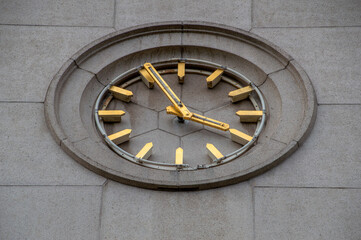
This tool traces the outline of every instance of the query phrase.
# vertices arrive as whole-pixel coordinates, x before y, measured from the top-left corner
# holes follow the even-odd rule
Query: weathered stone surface
[[[306,71],[311,80],[316,92],[318,103],[337,104],[343,103],[348,104],[361,103],[361,99],[360,95],[361,89],[361,68],[355,66],[361,61],[360,46],[361,33],[360,28],[328,28],[312,29],[308,28],[292,29],[255,29],[252,31],[273,42],[295,57],[295,58]]]
[[[358,0],[332,0],[334,1],[324,0],[313,1],[305,0],[294,1],[280,0],[273,1],[261,0],[256,0],[253,4],[253,27],[308,27],[331,26],[360,26],[361,22],[360,19],[361,5]]]
[[[49,25],[72,26],[105,26],[112,27],[113,23],[114,5],[113,0],[97,1],[93,0],[91,1],[87,0],[73,1],[75,0],[67,1],[52,1],[48,0],[44,1],[32,0],[25,1],[17,0],[11,1],[0,1],[0,23],[3,24],[30,25]],[[96,14],[97,12],[102,14]]]
[[[91,28],[36,27],[12,26],[0,26],[0,82],[1,86],[0,91],[0,101],[33,101],[40,102],[44,100],[47,89],[51,80],[63,63],[77,50],[82,46],[112,31],[111,29]]]
[[[179,1],[175,0],[165,1],[160,4],[155,0],[144,0],[136,2],[129,0],[116,1],[116,28],[119,29],[146,23],[177,20],[182,21],[186,20],[201,21],[215,22],[249,30],[251,23],[251,1],[249,0],[237,2],[230,0],[217,1],[213,0],[205,0],[193,1],[189,0],[183,1]]]
[[[255,239],[303,239],[333,239],[341,240],[360,239],[361,233],[360,225],[361,217],[361,189],[330,189],[308,188],[255,188],[254,192],[255,206]]]
[[[43,105],[39,103],[35,104],[29,103],[0,103],[0,161],[1,165],[0,172],[0,185],[59,185],[63,184],[74,185],[98,185],[104,183],[105,179],[87,170],[78,164],[65,153],[53,140],[45,123]]]
[[[32,239],[36,240],[57,239],[99,239],[99,227],[101,192],[101,186],[27,186],[1,186],[0,191],[0,239]]]
[[[360,170],[359,172],[361,162],[360,158],[361,152],[359,141],[361,134],[359,123],[361,116],[361,108],[359,105],[353,106],[345,106],[341,105],[335,106],[324,106],[320,105],[315,125],[309,137],[298,150],[282,164],[276,168],[254,179],[256,186],[279,186],[322,187],[361,187]]]
[[[102,219],[101,220],[101,239],[180,239],[252,239],[252,204],[251,189],[247,183],[239,184],[231,186],[207,191],[183,192],[172,192],[152,191],[135,188],[113,182],[109,182],[105,188],[103,199]]]

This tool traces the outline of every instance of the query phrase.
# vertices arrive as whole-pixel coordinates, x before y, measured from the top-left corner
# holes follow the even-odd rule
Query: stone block
[[[189,0],[183,1],[172,0],[160,3],[156,0],[147,0],[137,1],[125,0],[119,1],[117,0],[116,9],[116,29],[122,29],[131,26],[152,22],[174,21],[177,20],[182,21],[187,20],[200,21],[215,22],[248,30],[251,26],[251,1],[249,0],[238,2],[230,0],[217,1],[213,0],[205,0],[193,1]],[[140,13],[142,17],[138,17]]]
[[[77,50],[83,45],[104,35],[112,31],[111,29],[91,28],[70,28],[48,27],[0,26],[0,82],[1,86],[0,91],[0,101],[21,101],[44,102],[46,92],[50,82],[53,77],[67,59]]]
[[[113,27],[114,4],[112,0],[99,1],[93,0],[87,0],[55,1],[47,0],[43,1],[31,0],[26,1],[16,0],[11,1],[0,1],[0,23],[3,24],[28,25],[42,25],[73,26],[92,26]],[[94,15],[96,12],[101,14],[96,14],[96,18]]]
[[[253,235],[252,230],[252,202],[251,189],[247,183],[239,184],[222,188],[204,191],[176,192],[152,191],[131,187],[110,181],[105,188],[103,201],[102,216],[102,239],[143,239],[147,240],[156,239],[167,239],[171,240],[182,239],[195,239],[199,240],[208,239],[240,239],[252,239]]]
[[[0,186],[0,239],[27,239],[32,240],[61,239],[99,239],[99,224],[101,200],[101,186]]]
[[[338,105],[323,106],[319,106],[318,114],[314,128],[310,135],[300,148],[281,165],[258,177],[253,180],[256,186],[286,186],[309,187],[361,187],[360,171],[359,171],[361,151],[359,145],[361,133],[360,127],[361,109],[359,105],[352,106]]]
[[[327,0],[310,1],[306,0],[291,1],[285,0],[277,0],[272,2],[265,0],[256,0],[253,4],[253,27],[323,27],[327,26],[331,27],[342,26],[360,26],[360,19],[361,5],[358,0],[350,0],[346,1],[342,0],[335,0],[331,1]]]
[[[342,240],[359,239],[361,235],[360,223],[361,217],[361,189],[336,189],[304,188],[260,188],[256,187],[254,191],[255,207],[255,235],[257,240],[264,239],[277,239],[281,240],[285,239],[333,239]]]
[[[50,134],[45,122],[43,104],[37,103],[0,103],[0,157],[1,161],[0,176],[0,185],[59,185],[63,184],[68,185],[100,185],[106,180],[99,176],[79,165],[60,148],[56,143]]]
[[[361,104],[361,99],[360,95],[361,89],[361,68],[355,67],[361,60],[360,47],[361,34],[359,28],[316,28],[278,29],[256,29],[252,31],[273,42],[295,57],[295,58],[306,71],[314,86],[317,98],[319,104]]]

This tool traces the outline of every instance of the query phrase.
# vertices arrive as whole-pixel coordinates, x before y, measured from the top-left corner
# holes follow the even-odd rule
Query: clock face
[[[177,189],[186,190],[214,188],[250,179],[277,165],[295,151],[311,130],[315,119],[317,106],[312,85],[307,75],[293,58],[271,43],[247,31],[207,23],[167,22],[136,27],[112,33],[87,45],[68,60],[54,77],[48,89],[45,104],[46,121],[58,145],[80,164],[104,177],[130,185],[153,189]]]
[[[94,111],[96,126],[110,148],[122,157],[133,163],[146,167],[167,170],[196,170],[218,166],[232,161],[244,153],[254,145],[265,124],[266,118],[266,109],[263,97],[259,89],[246,77],[234,70],[213,62],[194,59],[172,59],[156,63],[146,63],[140,67],[130,69],[114,79],[103,89],[97,98]]]

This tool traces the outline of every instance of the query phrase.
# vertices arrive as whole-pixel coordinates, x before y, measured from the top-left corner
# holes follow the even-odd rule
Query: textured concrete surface
[[[99,219],[101,199],[101,186],[17,186],[12,187],[8,186],[0,186],[0,213],[0,239],[95,239],[99,239]]]
[[[252,228],[253,222],[252,199],[251,188],[247,183],[211,190],[207,190],[199,192],[164,192],[140,189],[122,185],[111,181],[104,187],[103,203],[104,207],[102,212],[101,239],[162,239],[166,240],[191,239],[252,239],[253,235]]]
[[[1,85],[0,92],[0,101],[7,101],[43,102],[49,84],[52,78],[59,69],[60,66],[80,48],[91,40],[94,40],[110,32],[110,29],[102,28],[52,27],[24,26],[10,26],[0,25],[0,81]]]
[[[58,1],[44,0],[46,1],[32,0],[25,1],[15,0],[10,1],[6,0],[0,0],[0,24],[23,25],[40,25],[79,26],[94,26],[111,27],[113,26],[114,12],[114,0],[93,1],[85,0]],[[98,12],[102,14],[97,14]]]
[[[360,26],[361,13],[361,5],[359,0],[319,0],[315,1],[309,0],[301,0],[297,1],[279,0],[272,1],[262,0],[253,0],[253,21],[254,27],[321,27],[329,26],[333,27],[340,26]]]
[[[301,239],[324,239],[355,240],[359,239],[361,235],[360,222],[361,208],[360,210],[361,198],[361,189],[305,188],[260,188],[256,187],[254,191],[255,207],[255,239]]]
[[[267,186],[278,186],[321,187],[352,187],[356,188],[361,186],[360,170],[361,164],[361,153],[360,142],[361,130],[360,126],[361,112],[361,105],[321,105],[318,110],[318,114],[314,128],[309,137],[301,147],[290,157],[286,161],[276,168],[271,170],[263,175],[254,179],[256,185]]]
[[[47,128],[44,117],[43,103],[8,103],[0,102],[0,109],[0,185],[98,185],[103,183],[105,179],[90,172],[79,165],[64,152],[63,152],[52,138],[50,133]]]
[[[228,0],[219,1],[215,0],[200,0],[196,1],[188,0],[183,1],[171,0],[142,0],[138,1],[126,0],[116,0],[116,12],[115,27],[118,29],[122,29],[131,26],[152,22],[172,21],[177,20],[186,21],[190,20],[195,21],[202,21],[215,22],[248,30],[251,25],[251,0],[238,1]]]
[[[260,29],[254,28],[253,32],[273,42],[292,55],[294,59],[298,61],[305,70],[311,79],[315,89],[319,104],[361,104],[361,99],[360,95],[361,89],[361,69],[357,67],[357,63],[361,62],[361,41],[360,43],[361,33],[359,27],[342,27],[338,28],[264,28]]]
[[[295,1],[243,1],[235,5],[234,1],[144,1],[138,2],[121,0],[117,1],[71,1],[43,2],[33,1],[0,1],[0,133],[0,238],[5,240],[20,239],[330,239],[360,239],[361,214],[359,209],[361,196],[360,107],[361,102],[360,41],[361,36],[360,1]],[[65,60],[86,44],[114,30],[143,23],[168,20],[201,20],[220,23],[252,31],[276,44],[295,58],[307,72],[314,86],[320,107],[316,124],[310,136],[296,152],[281,165],[251,181],[222,188],[196,192],[159,192],[131,187],[110,181],[103,186],[105,179],[85,169],[64,153],[51,137],[44,120],[43,103],[47,88],[52,78]],[[272,72],[276,69],[255,56],[257,60]],[[77,144],[85,148],[89,139],[84,139]],[[247,76],[265,76],[255,70]],[[210,53],[206,59],[219,57]],[[90,72],[94,66],[89,65]]]

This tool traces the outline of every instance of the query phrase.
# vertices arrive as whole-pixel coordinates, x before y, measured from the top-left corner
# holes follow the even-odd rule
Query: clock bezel
[[[47,124],[55,140],[62,149],[78,162],[87,168],[107,178],[123,183],[144,188],[157,189],[205,189],[223,186],[243,181],[260,174],[275,166],[292,154],[307,137],[311,131],[316,118],[317,108],[317,102],[313,87],[307,75],[297,62],[281,49],[264,39],[252,33],[235,28],[211,23],[199,22],[166,22],[143,25],[115,32],[93,42],[81,49],[66,62],[54,77],[49,86],[45,102],[45,115]],[[271,83],[280,89],[290,87],[302,94],[302,118],[297,126],[281,121],[273,134],[262,143],[252,148],[244,161],[233,161],[215,168],[210,168],[197,171],[162,171],[141,167],[127,161],[116,161],[108,147],[100,141],[93,138],[92,132],[87,129],[91,124],[80,119],[82,115],[81,97],[88,86],[99,86],[100,72],[109,65],[123,58],[128,54],[136,54],[153,49],[166,49],[176,47],[180,49],[181,54],[189,47],[196,47],[200,49],[210,49],[232,55],[240,59],[244,59],[257,66],[270,59],[283,66],[276,71],[264,70],[267,78],[261,88]],[[271,80],[279,73],[288,73],[293,79],[290,86],[284,84],[282,76],[276,81]],[[284,143],[278,139],[282,126],[293,131]],[[138,49],[125,49],[123,55],[115,51],[110,51],[114,47],[120,49],[125,46],[134,46]],[[281,95],[281,103],[287,103],[287,99],[294,102],[292,94]],[[270,58],[259,60],[256,55],[248,55],[254,51]],[[286,113],[279,118],[285,118],[295,113]],[[146,44],[141,40],[145,38],[153,40]],[[256,157],[257,161],[253,165],[250,157]],[[206,38],[207,42],[200,43],[199,38]],[[110,159],[99,160],[104,154]],[[76,79],[76,74],[86,78]],[[98,149],[100,153],[92,152],[93,149]],[[271,125],[267,119],[267,129]],[[246,51],[237,51],[237,47]],[[89,70],[87,66],[96,66]],[[273,149],[278,150],[268,154]],[[77,87],[72,89],[71,84]],[[70,98],[66,103],[66,97]],[[120,157],[113,153],[118,159]]]

